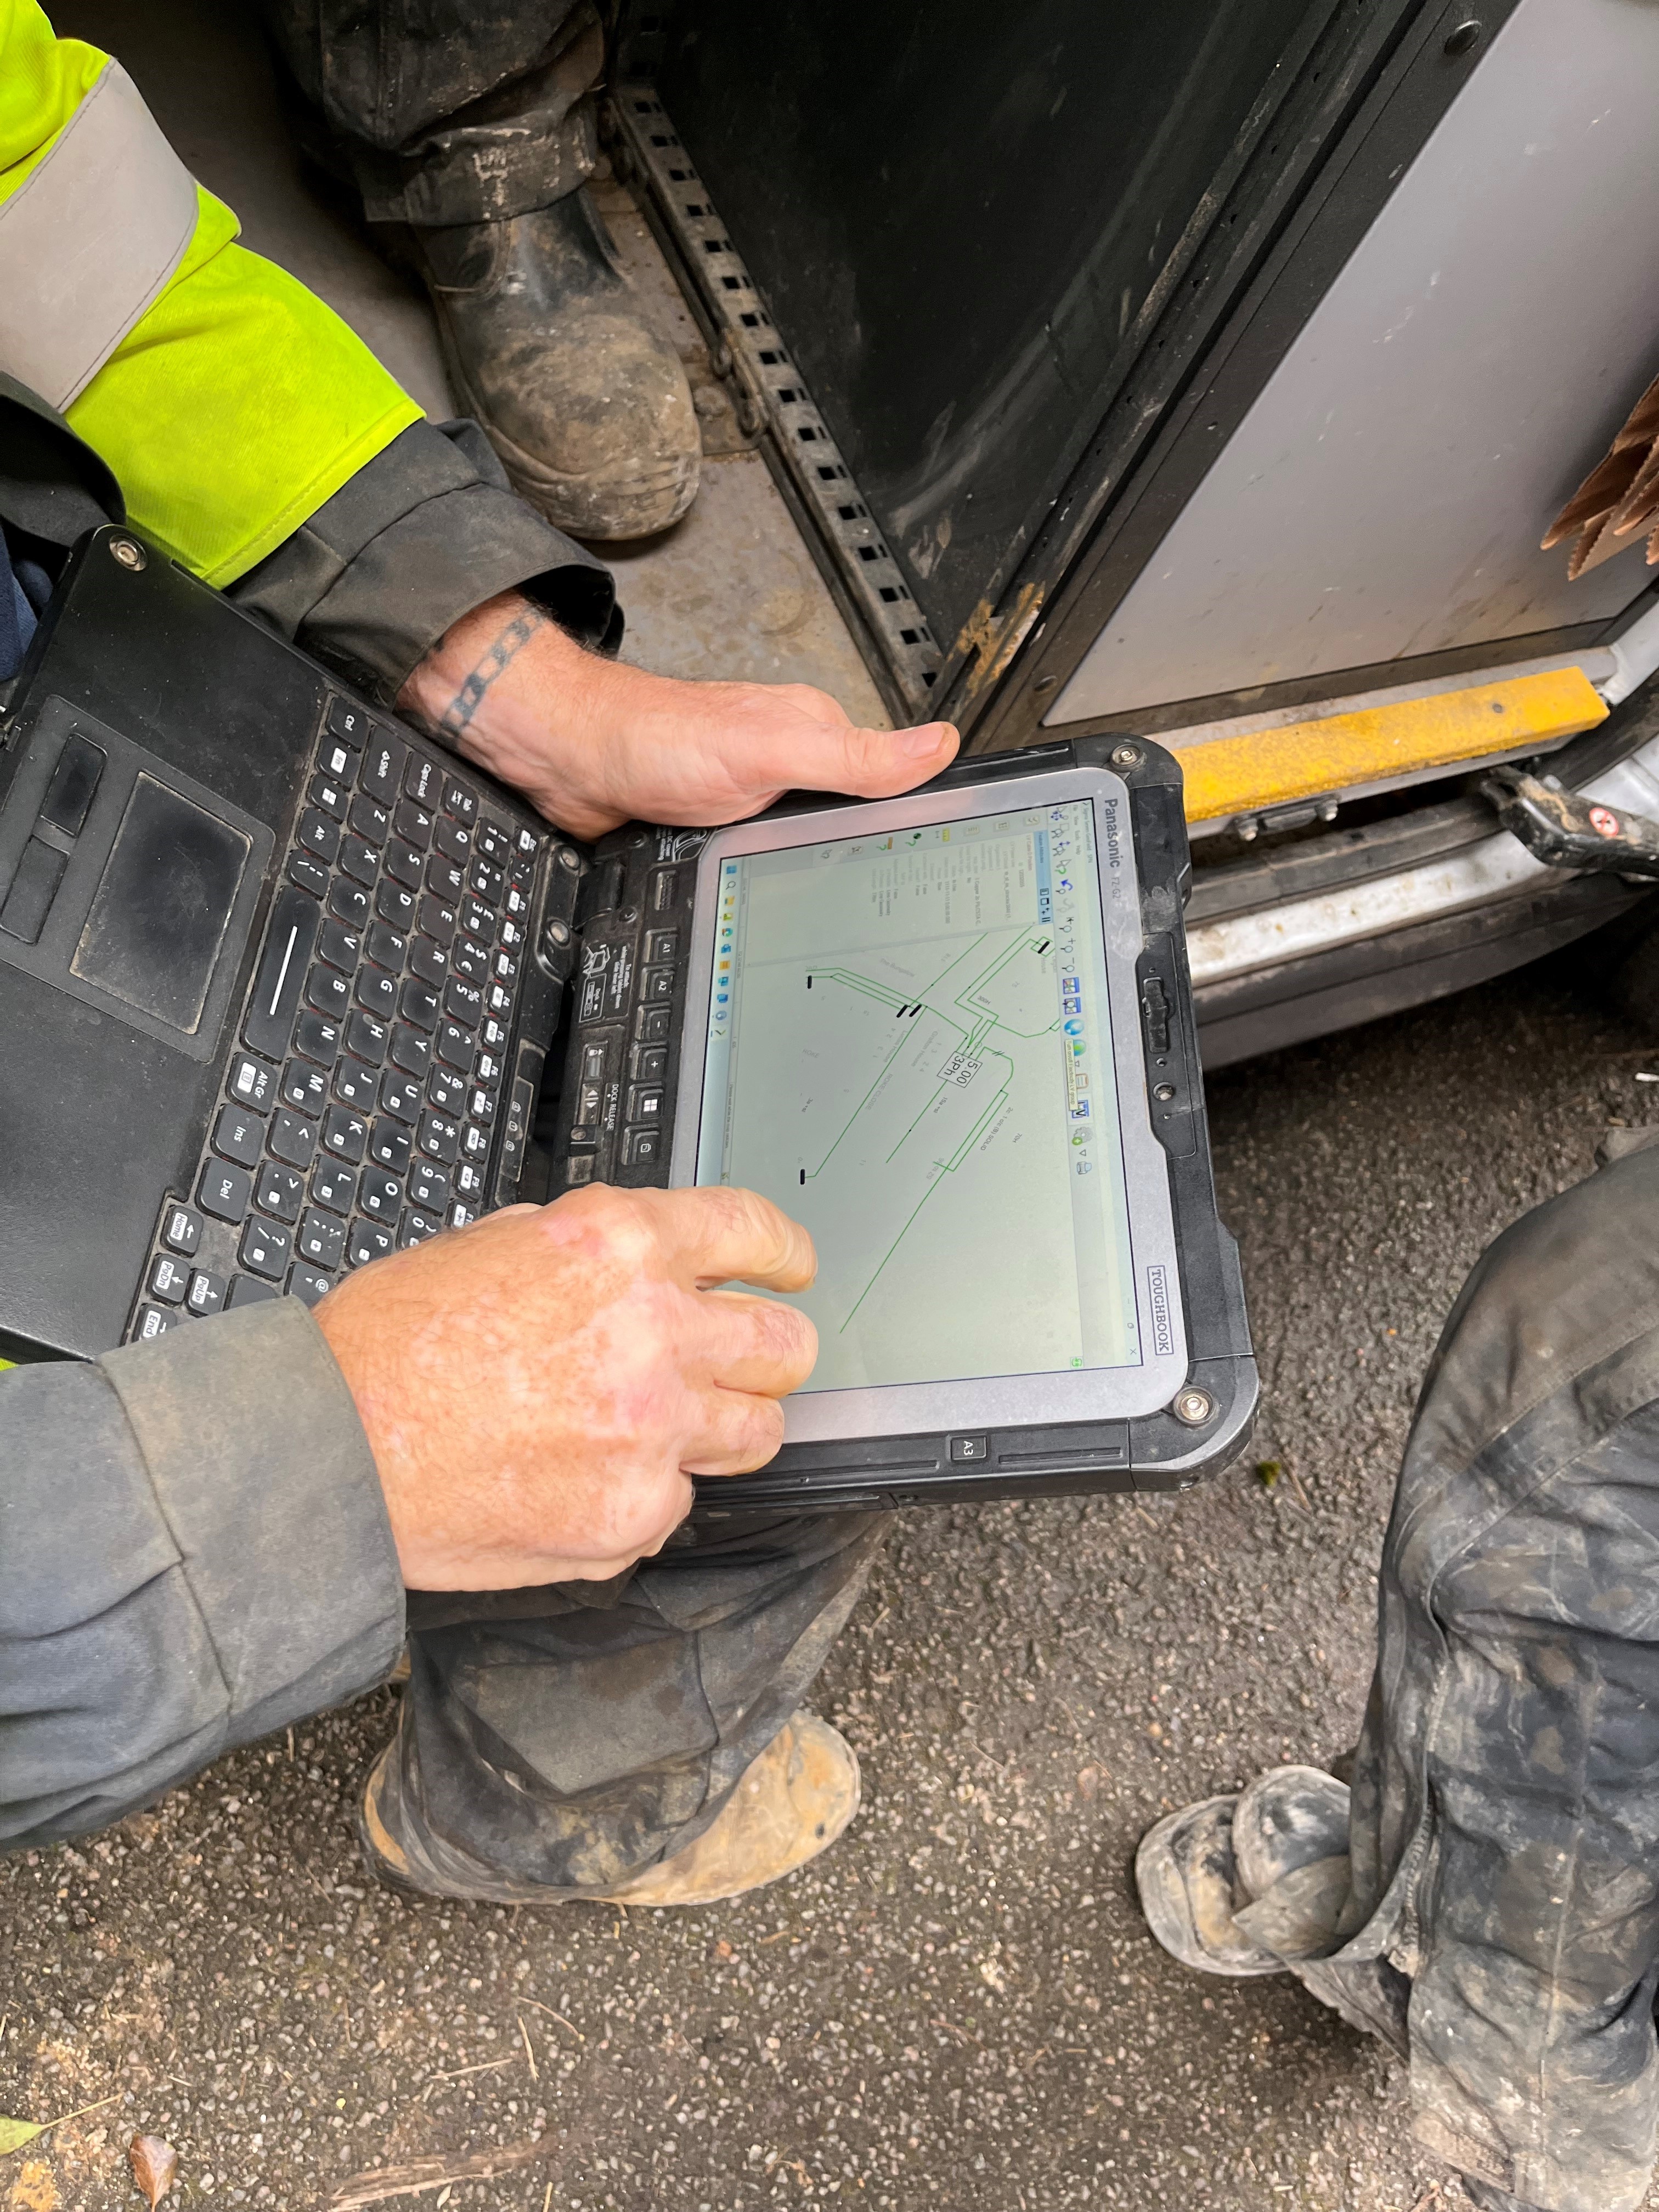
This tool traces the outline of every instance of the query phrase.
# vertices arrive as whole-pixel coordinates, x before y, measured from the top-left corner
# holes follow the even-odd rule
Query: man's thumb
[[[847,769],[846,790],[861,796],[874,797],[896,794],[943,769],[954,757],[960,742],[958,731],[948,723],[938,722],[889,732],[852,728],[844,732]]]

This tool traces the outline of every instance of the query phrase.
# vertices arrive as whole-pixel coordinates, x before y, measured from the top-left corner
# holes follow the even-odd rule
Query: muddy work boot
[[[685,513],[697,491],[701,454],[698,424],[686,375],[674,347],[650,325],[590,195],[582,188],[534,212],[500,222],[386,232],[386,249],[422,276],[433,301],[448,373],[459,406],[483,426],[516,490],[556,526],[583,539],[612,540],[643,538],[663,531]]]
[[[404,1808],[398,1741],[387,1746],[368,1776],[359,1812],[359,1839],[370,1869],[389,1887],[412,1893],[510,1904],[545,1904],[581,1900],[652,1906],[699,1905],[741,1894],[779,1879],[816,1857],[838,1838],[859,1808],[860,1787],[857,1755],[838,1733],[816,1717],[799,1711],[743,1775],[730,1799],[704,1833],[678,1853],[607,1890],[550,1890],[500,1874],[425,1830]]]
[[[1348,1885],[1348,1789],[1328,1774],[1306,1766],[1271,1770],[1239,1795],[1212,1797],[1169,1815],[1147,1832],[1135,1856],[1135,1879],[1142,1908],[1155,1939],[1180,1962],[1196,1970],[1234,1978],[1286,1972],[1288,1960],[1316,1954],[1329,1942]]]

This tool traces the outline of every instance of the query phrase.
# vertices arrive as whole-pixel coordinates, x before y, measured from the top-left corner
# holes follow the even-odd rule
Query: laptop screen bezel
[[[810,1384],[786,1402],[786,1443],[1139,1418],[1167,1407],[1188,1376],[1188,1346],[1167,1158],[1152,1128],[1134,971],[1144,940],[1128,787],[1108,769],[1071,768],[873,801],[835,802],[734,825],[712,833],[698,858],[669,1177],[671,1187],[687,1188],[696,1182],[721,866],[726,859],[857,836],[868,837],[1064,802],[1090,801],[1094,810],[1108,993],[1128,1223],[1144,1358],[1136,1365],[813,1391]]]

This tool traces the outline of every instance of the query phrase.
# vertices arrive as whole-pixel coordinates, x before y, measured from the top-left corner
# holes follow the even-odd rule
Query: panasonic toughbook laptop
[[[818,1367],[787,1407],[784,1449],[759,1474],[699,1485],[702,1514],[1084,1490],[1180,1487],[1233,1457],[1249,1432],[1257,1395],[1233,1244],[1216,1217],[1180,915],[1187,866],[1178,769],[1157,747],[1119,737],[963,763],[919,793],[886,802],[799,797],[729,830],[629,828],[585,848],[551,830],[513,795],[360,698],[125,529],[106,528],[78,550],[0,721],[0,1348],[14,1357],[85,1356],[283,1294],[316,1303],[345,1272],[505,1204],[592,1185],[738,1184],[763,1191],[807,1226],[821,1255],[817,1282],[799,1299],[819,1330]]]

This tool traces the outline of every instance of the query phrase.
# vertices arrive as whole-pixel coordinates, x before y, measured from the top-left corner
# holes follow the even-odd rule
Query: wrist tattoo
[[[504,627],[463,684],[439,720],[439,731],[455,738],[464,734],[491,687],[538,629],[547,626],[548,617],[529,607]]]

